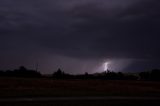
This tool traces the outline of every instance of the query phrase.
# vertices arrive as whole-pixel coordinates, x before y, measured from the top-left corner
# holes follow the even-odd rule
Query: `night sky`
[[[127,71],[131,72],[144,71],[156,68],[160,68],[160,0],[0,0],[0,69],[6,70],[7,69],[15,69],[22,65],[23,65],[31,69],[35,69],[38,63],[40,73],[51,73],[60,68],[64,71],[70,73],[82,73],[87,72],[91,73],[104,71],[104,63],[107,62],[109,70],[126,72]]]

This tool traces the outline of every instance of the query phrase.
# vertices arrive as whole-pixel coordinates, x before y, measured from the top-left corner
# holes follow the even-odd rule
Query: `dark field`
[[[17,102],[11,103],[4,103],[6,102],[1,103],[1,106],[149,106],[153,105],[154,106],[158,106],[160,105],[159,101],[154,100],[152,101],[144,101],[146,100],[140,101],[136,100],[128,101],[122,101],[116,100],[108,101],[102,100],[99,100],[95,101],[54,101],[50,102],[52,101],[48,102],[23,102],[15,103]]]
[[[159,98],[160,96],[160,84],[159,82],[137,81],[124,81],[96,80],[62,80],[42,79],[44,78],[39,79],[9,78],[0,78],[0,97],[1,99],[8,98],[31,98],[36,97],[40,98],[51,97],[84,97],[88,96],[93,97],[112,97],[116,96],[121,97],[155,97]],[[29,102],[23,101],[16,102],[12,101],[10,102],[0,101],[0,105],[3,106],[55,106],[89,106],[87,105],[96,106],[114,106],[121,105],[125,106],[129,105],[134,106],[141,106],[160,105],[159,99],[157,100],[139,100],[135,99],[131,100],[105,100],[100,100],[65,100],[55,101],[57,100],[49,101],[51,100],[45,101],[27,101]]]
[[[119,81],[99,80],[62,80],[42,79],[38,79],[10,78],[0,78],[0,98],[17,97],[53,97],[66,96],[141,96],[160,97],[160,83],[158,82],[138,81]]]

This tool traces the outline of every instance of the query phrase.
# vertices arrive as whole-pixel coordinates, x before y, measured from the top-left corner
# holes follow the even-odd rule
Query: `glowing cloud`
[[[104,71],[107,71],[108,69],[108,67],[109,63],[107,62],[105,62],[104,65]]]

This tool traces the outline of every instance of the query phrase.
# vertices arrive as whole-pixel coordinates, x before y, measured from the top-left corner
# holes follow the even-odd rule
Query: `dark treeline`
[[[64,72],[60,69],[58,69],[58,72],[57,70],[54,74],[53,72],[52,78],[59,79],[96,79],[111,80],[137,80],[140,78],[136,75],[132,74],[125,74],[121,72],[116,73],[116,72],[107,71],[100,73],[88,74],[87,72],[83,74],[75,75],[68,74]]]
[[[160,81],[160,69],[155,69],[151,71],[142,72],[134,74],[133,73],[131,74],[119,72],[108,71],[110,70],[100,73],[88,74],[87,72],[83,74],[74,75],[66,73],[60,69],[59,69],[50,76],[46,76],[41,74],[42,73],[35,71],[37,70],[30,70],[26,68],[23,66],[22,66],[17,69],[13,70],[8,70],[4,71],[0,70],[0,77],[18,77],[33,78],[42,77],[56,79],[94,79],[111,80],[138,80],[155,81]]]
[[[77,75],[73,75],[66,73],[60,69],[57,70],[57,71],[53,73],[52,78],[57,79],[96,79],[111,80],[144,80],[148,81],[146,80],[151,81],[160,81],[160,71],[159,69],[155,69],[151,71],[142,72],[134,74],[133,73],[131,74],[119,72],[108,71],[110,70],[100,73],[89,74],[86,72],[85,74]]]
[[[139,75],[142,81],[143,80],[147,80],[160,81],[160,69],[154,69],[154,70],[146,72],[143,72],[139,73]]]
[[[24,67],[25,66],[20,66],[19,69],[11,70],[2,71],[1,69],[0,73],[0,77],[23,77],[27,78],[40,77],[42,76],[41,73],[38,72],[34,70],[30,70]]]

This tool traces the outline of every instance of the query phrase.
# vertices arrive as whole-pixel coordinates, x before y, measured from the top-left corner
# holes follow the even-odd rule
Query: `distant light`
[[[105,62],[104,65],[104,71],[107,71],[108,69],[108,67],[109,63],[107,62]]]

